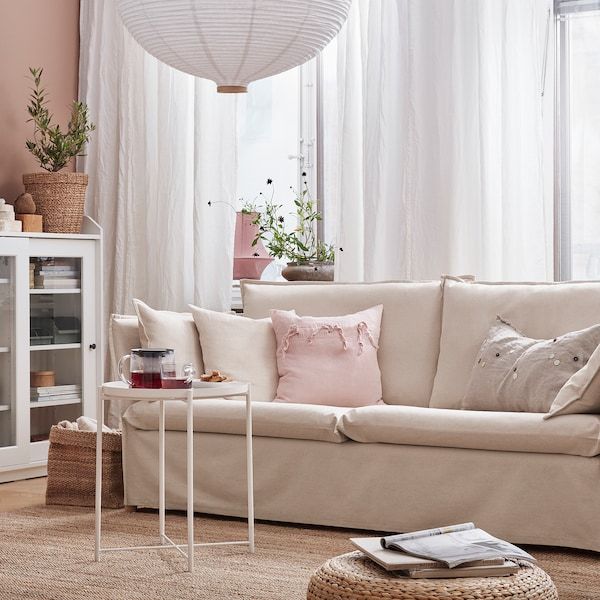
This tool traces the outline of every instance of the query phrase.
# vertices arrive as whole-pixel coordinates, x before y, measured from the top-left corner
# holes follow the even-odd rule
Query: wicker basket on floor
[[[48,458],[48,476],[46,498],[46,504],[54,504],[80,506],[94,506],[95,494],[96,433],[69,429],[53,426],[50,432],[50,444]],[[121,436],[120,432],[103,433],[102,480],[102,507],[119,508],[123,506],[123,486]]]

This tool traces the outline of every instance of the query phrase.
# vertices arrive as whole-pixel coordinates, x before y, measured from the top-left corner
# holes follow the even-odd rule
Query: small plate
[[[205,388],[218,387],[224,384],[234,383],[233,379],[228,378],[221,382],[206,382],[199,379],[194,379],[192,385],[193,388]]]

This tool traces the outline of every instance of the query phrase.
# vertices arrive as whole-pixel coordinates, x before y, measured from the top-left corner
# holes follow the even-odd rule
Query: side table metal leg
[[[97,426],[96,449],[96,472],[95,495],[95,561],[99,562],[100,558],[101,530],[101,511],[102,489],[102,442],[103,414],[104,406],[102,389],[98,388],[97,393],[96,410]]]
[[[253,444],[252,421],[252,406],[250,388],[246,395],[246,426],[247,480],[247,491],[248,533],[249,549],[252,554],[255,550],[254,535],[254,506],[253,483]]]
[[[188,571],[193,573],[194,567],[194,508],[193,499],[194,495],[193,480],[193,392],[191,389],[187,401],[187,497],[187,534],[188,538],[187,542],[188,566]]]
[[[162,399],[160,402],[159,417],[159,543],[163,544],[165,540],[164,538],[165,534],[165,403]]]

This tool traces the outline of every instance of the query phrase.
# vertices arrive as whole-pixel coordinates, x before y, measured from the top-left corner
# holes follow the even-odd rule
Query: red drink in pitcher
[[[118,370],[121,381],[133,388],[150,389],[158,389],[162,388],[161,367],[162,360],[168,356],[172,362],[174,353],[173,349],[159,348],[139,348],[132,349],[130,354],[123,356],[119,361]],[[130,378],[127,378],[124,372],[124,367],[127,360],[130,363],[129,368]]]
[[[158,389],[162,387],[161,374],[158,372],[146,372],[141,370],[139,371],[131,371],[130,375],[131,377],[131,388],[143,388]]]

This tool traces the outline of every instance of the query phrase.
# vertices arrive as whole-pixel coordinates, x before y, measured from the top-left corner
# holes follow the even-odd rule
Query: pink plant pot
[[[258,226],[252,223],[256,217],[256,213],[249,213],[237,212],[234,245],[234,260],[233,279],[260,279],[263,271],[274,259],[270,257],[260,239],[255,246],[251,245],[258,232]]]

